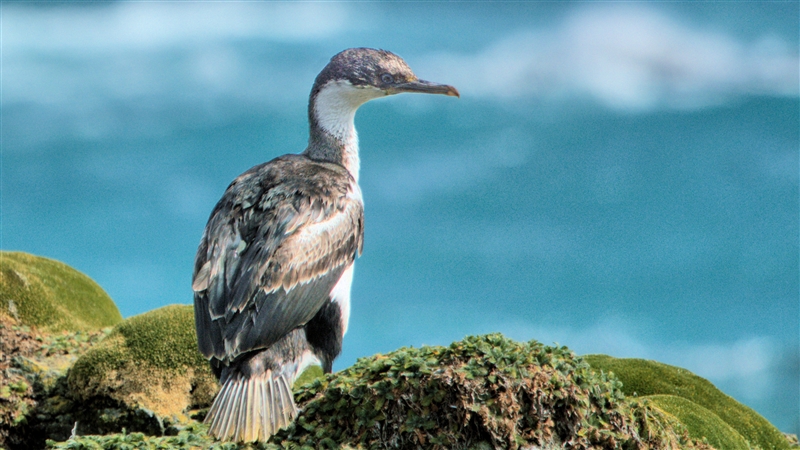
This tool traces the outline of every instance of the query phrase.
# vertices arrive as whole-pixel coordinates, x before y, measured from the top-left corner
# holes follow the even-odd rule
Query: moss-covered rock
[[[690,435],[697,439],[704,439],[715,448],[727,450],[750,450],[750,444],[735,430],[711,411],[687,399],[671,395],[655,395],[645,397],[661,410],[676,417],[679,421],[685,425]]]
[[[0,252],[0,311],[18,320],[23,324],[34,327],[46,332],[95,330],[114,325],[122,321],[119,310],[104,290],[86,275],[58,261],[21,252]]]
[[[684,398],[712,412],[739,433],[751,446],[767,450],[790,449],[788,441],[779,430],[753,410],[723,393],[711,383],[685,369],[649,360],[616,358],[604,355],[591,355],[584,357],[594,370],[606,373],[612,372],[622,383],[622,391],[629,396],[669,395]]]
[[[243,446],[217,442],[207,436],[205,426],[191,419],[173,429],[175,436],[155,436],[135,432],[109,433],[104,436],[76,436],[64,442],[48,442],[52,449],[94,448],[99,449],[205,448],[209,449],[360,448],[480,449],[484,448],[601,449],[752,449],[781,448],[785,440],[770,448],[753,444],[720,415],[688,397],[720,400],[710,383],[681,369],[654,363],[618,364],[619,360],[603,356],[577,357],[565,347],[548,347],[534,341],[519,344],[498,335],[470,337],[446,347],[404,348],[388,354],[359,359],[354,366],[339,373],[322,376],[312,371],[295,384],[295,397],[301,412],[294,424],[278,433],[270,442]],[[172,375],[172,384],[162,384],[147,395],[177,389],[180,393],[167,393],[187,405],[185,384],[176,384],[179,376],[205,370],[212,394],[217,385],[194,346],[191,307],[168,307],[133,319],[117,327],[105,341],[75,364],[74,377],[82,370],[93,383],[74,384],[70,375],[71,390],[93,398],[115,398],[113,389],[127,389],[117,384],[119,373],[140,374],[123,363],[129,359],[150,368],[156,367]],[[114,401],[136,404],[140,413],[148,408],[135,394]],[[732,400],[723,407],[732,410],[742,406]],[[653,393],[672,385],[670,394]],[[181,339],[182,330],[191,330]],[[167,357],[171,352],[183,356]]]
[[[69,373],[68,384],[71,396],[84,405],[84,412],[90,415],[82,425],[82,432],[97,432],[118,431],[123,427],[132,430],[150,431],[147,424],[155,421],[163,433],[163,419],[178,422],[189,420],[186,413],[192,408],[208,406],[217,392],[217,384],[207,362],[198,351],[192,306],[172,305],[133,317],[116,326],[106,338],[76,361]]]

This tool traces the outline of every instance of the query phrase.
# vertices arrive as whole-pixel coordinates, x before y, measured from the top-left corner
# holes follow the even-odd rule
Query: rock
[[[0,311],[26,325],[43,332],[74,331],[91,331],[114,325],[122,321],[119,310],[103,289],[87,276],[60,262],[53,260],[20,252],[0,252]]]
[[[603,355],[589,355],[584,358],[595,371],[606,373],[613,373],[622,383],[622,391],[629,397],[645,397],[659,395],[667,395],[679,397],[688,400],[713,413],[735,430],[753,447],[757,446],[763,450],[790,449],[789,442],[780,431],[752,409],[736,401],[719,390],[711,383],[685,369],[647,360],[637,359],[621,359]],[[666,401],[662,399],[661,404],[678,404],[674,401]],[[703,438],[695,433],[694,438]]]

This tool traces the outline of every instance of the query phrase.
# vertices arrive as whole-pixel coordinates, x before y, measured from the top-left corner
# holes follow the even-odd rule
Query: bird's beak
[[[391,87],[389,92],[393,94],[398,93],[413,93],[440,94],[450,96],[460,97],[459,92],[453,86],[435,83],[421,80],[414,81],[398,84]]]

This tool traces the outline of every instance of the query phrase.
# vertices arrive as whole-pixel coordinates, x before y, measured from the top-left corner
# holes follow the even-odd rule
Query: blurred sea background
[[[366,250],[356,265],[350,326],[336,369],[347,367],[359,357],[422,344],[447,344],[466,335],[499,331],[515,339],[564,344],[577,352],[653,359],[683,367],[711,380],[725,392],[758,411],[785,432],[800,433],[799,143],[798,50],[800,2],[785,2],[153,2],[4,2],[0,3],[0,213],[0,247],[59,259],[88,274],[107,290],[126,318],[170,303],[192,303],[190,283],[194,254],[208,215],[230,181],[251,166],[306,147],[308,95],[314,77],[334,53],[354,45],[384,48],[403,56],[421,78],[457,86],[462,99],[406,95],[370,102],[355,117],[361,144],[361,183],[366,205]]]

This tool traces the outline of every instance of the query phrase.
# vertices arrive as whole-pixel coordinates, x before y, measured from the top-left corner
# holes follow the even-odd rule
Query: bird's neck
[[[358,181],[360,164],[358,138],[354,122],[355,113],[360,106],[367,101],[382,95],[380,91],[367,88],[357,88],[347,82],[333,81],[324,85],[318,90],[313,90],[311,99],[309,103],[309,115],[310,131],[309,144],[304,154],[312,159],[332,162],[343,165],[357,182]]]

